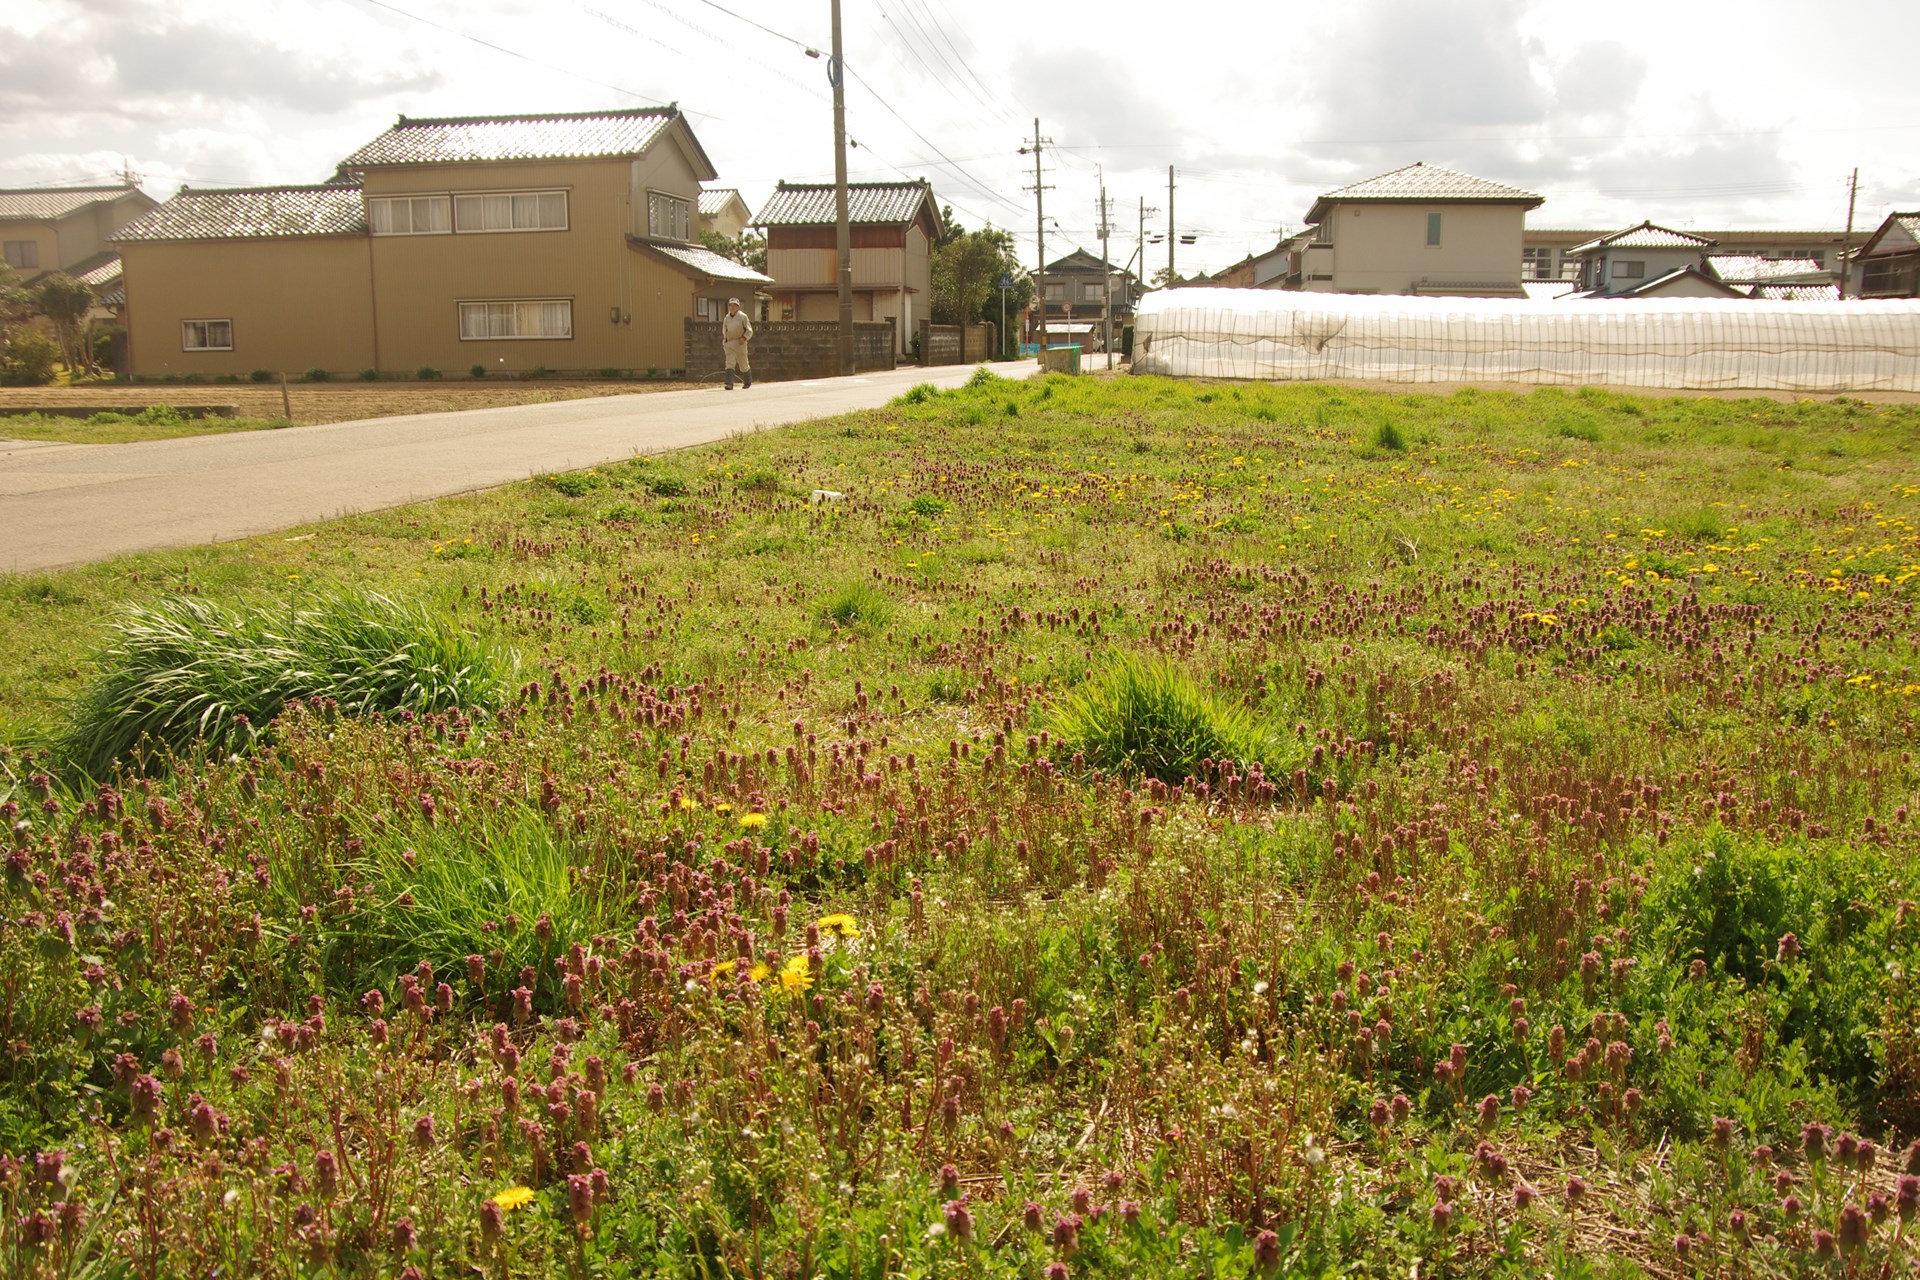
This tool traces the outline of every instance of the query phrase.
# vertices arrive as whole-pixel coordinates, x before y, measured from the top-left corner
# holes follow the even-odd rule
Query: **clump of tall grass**
[[[1070,692],[1054,711],[1053,730],[1069,750],[1081,753],[1089,765],[1111,771],[1149,776],[1173,785],[1204,774],[1206,761],[1278,764],[1282,742],[1247,708],[1222,703],[1182,668],[1159,658],[1126,657]]]
[[[56,744],[66,764],[90,776],[103,777],[117,762],[138,766],[201,744],[214,752],[246,749],[292,699],[326,699],[343,714],[370,715],[399,711],[492,710],[503,704],[510,662],[489,646],[422,607],[365,590],[343,590],[289,608],[264,605],[228,608],[190,597],[169,597],[124,611],[98,661],[100,676],[75,702],[68,729]]]
[[[869,584],[862,582],[856,582],[843,587],[822,604],[820,615],[823,622],[845,627],[856,626],[874,630],[884,626],[892,617],[893,603],[884,594]]]

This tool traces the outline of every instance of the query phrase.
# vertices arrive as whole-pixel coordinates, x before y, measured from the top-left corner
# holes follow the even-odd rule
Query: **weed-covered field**
[[[10,832],[0,951],[0,1275],[882,1277],[1398,1275],[1912,1276],[1920,1262],[1920,837],[1920,621],[1920,409],[1558,393],[1423,395],[1062,376],[913,393],[888,409],[240,544],[0,582],[0,807]]]

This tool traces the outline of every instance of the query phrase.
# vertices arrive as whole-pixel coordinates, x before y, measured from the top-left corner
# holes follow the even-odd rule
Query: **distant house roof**
[[[728,188],[714,188],[701,190],[698,201],[698,213],[703,216],[712,217],[723,213],[730,202],[739,200],[744,210],[745,204],[738,189]]]
[[[1588,295],[1593,296],[1618,298],[1651,296],[1663,293],[1686,278],[1691,277],[1707,284],[1717,291],[1731,298],[1747,298],[1752,296],[1748,291],[1735,287],[1692,265],[1687,265],[1641,283],[1635,287],[1606,294]]]
[[[1823,283],[1828,273],[1816,260],[1809,258],[1769,258],[1753,255],[1727,254],[1709,254],[1706,262],[1718,277],[1729,283],[1750,284],[1791,281],[1804,277],[1814,277],[1802,283]]]
[[[137,187],[129,185],[25,189],[0,189],[0,219],[21,219],[50,220],[60,218],[88,205],[116,200],[139,191]]]
[[[1859,249],[1851,254],[1856,260],[1883,249],[1888,252],[1911,252],[1920,245],[1920,212],[1894,212],[1888,216]]]
[[[112,250],[103,250],[67,269],[66,274],[93,287],[98,291],[106,288],[119,280],[122,274],[121,254]]]
[[[849,223],[895,225],[910,224],[924,214],[930,218],[933,234],[938,234],[941,220],[929,183],[921,181],[904,183],[850,183],[848,187]],[[833,184],[790,184],[782,180],[774,193],[753,220],[753,225],[765,227],[836,224],[835,188]]]
[[[1119,276],[1131,276],[1129,272],[1083,249],[1076,249],[1048,264],[1044,270],[1049,273],[1062,272],[1110,272]]]
[[[1837,281],[1823,284],[1762,284],[1754,286],[1751,296],[1762,300],[1805,302],[1838,301],[1841,297]]]
[[[1560,299],[1568,296],[1576,291],[1576,282],[1569,280],[1523,280],[1520,285],[1527,298],[1532,301],[1550,301]]]
[[[718,280],[757,285],[773,283],[773,278],[737,262],[703,248],[668,242],[636,239],[632,242],[664,256],[691,274]]]
[[[643,154],[678,121],[709,179],[716,173],[675,106],[577,113],[414,119],[401,115],[395,125],[341,161],[343,169],[355,169],[430,164],[624,157]]]
[[[1613,248],[1653,249],[1686,248],[1708,249],[1718,242],[1706,237],[1655,225],[1648,221],[1633,227],[1604,235],[1568,250],[1569,254],[1578,255]]]
[[[359,185],[330,183],[321,185],[194,190],[187,187],[159,207],[128,224],[108,240],[115,242],[171,241],[366,234],[368,229]]]
[[[1378,202],[1468,202],[1523,205],[1529,209],[1544,204],[1544,196],[1499,183],[1420,162],[1409,165],[1323,194],[1314,203],[1307,216],[1308,223],[1322,223],[1335,202],[1363,201]]]

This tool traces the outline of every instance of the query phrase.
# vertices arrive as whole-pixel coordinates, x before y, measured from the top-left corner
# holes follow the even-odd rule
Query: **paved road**
[[[46,445],[0,440],[0,572],[34,572],[133,552],[231,540],[343,515],[488,488],[542,473],[581,468],[721,439],[730,434],[880,406],[915,383],[957,386],[974,373],[964,365],[929,370],[917,367],[816,381],[769,383],[727,393],[719,387],[400,417],[119,445]],[[995,367],[1002,376],[1027,377],[1036,367],[1031,362]]]

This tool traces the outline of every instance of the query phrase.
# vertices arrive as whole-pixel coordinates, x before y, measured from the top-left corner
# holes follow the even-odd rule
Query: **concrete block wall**
[[[836,376],[839,372],[837,323],[810,321],[758,321],[748,350],[749,362],[756,380],[775,381]],[[685,320],[684,366],[688,379],[718,380],[723,363],[719,321]],[[857,371],[889,370],[895,367],[895,330],[893,320],[882,322],[857,322],[854,326],[855,365]]]

